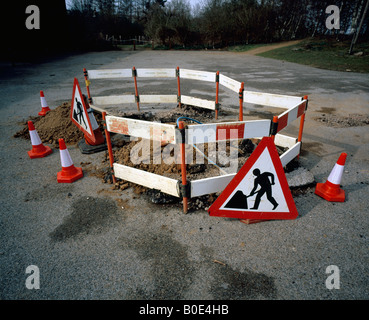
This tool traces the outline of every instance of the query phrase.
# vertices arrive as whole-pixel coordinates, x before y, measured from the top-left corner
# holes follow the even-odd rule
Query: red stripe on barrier
[[[301,116],[305,111],[306,107],[306,100],[305,102],[300,104],[298,108],[297,117],[297,118]]]
[[[238,138],[236,139],[242,139],[244,135],[244,132],[245,124],[243,123],[239,124],[231,124],[217,125],[216,132],[216,140],[226,140]],[[235,130],[237,130],[237,134],[235,136]]]
[[[129,130],[127,121],[122,119],[117,120],[115,119],[111,119],[111,122],[109,127],[109,131],[121,134],[129,135]]]
[[[286,113],[286,114],[282,116],[282,117],[278,119],[278,126],[277,133],[287,126],[288,120],[288,113]]]

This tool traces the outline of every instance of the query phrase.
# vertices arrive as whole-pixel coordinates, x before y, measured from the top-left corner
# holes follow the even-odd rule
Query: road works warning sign
[[[210,216],[226,217],[244,219],[295,219],[298,215],[296,207],[289,188],[283,167],[273,140],[271,137],[264,137],[243,166],[208,210]]]
[[[71,119],[84,133],[92,142],[95,142],[96,140],[87,110],[87,108],[84,100],[82,94],[77,78],[74,78],[73,92],[71,106]]]

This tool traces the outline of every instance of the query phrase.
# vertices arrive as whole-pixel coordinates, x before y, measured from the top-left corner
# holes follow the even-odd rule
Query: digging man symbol
[[[262,196],[266,193],[267,198],[270,203],[273,204],[273,210],[275,210],[278,205],[276,201],[272,196],[272,187],[275,183],[274,179],[274,175],[272,173],[268,172],[261,173],[259,169],[257,169],[257,168],[253,170],[253,174],[257,177],[254,179],[254,186],[249,196],[250,197],[257,193],[257,195],[255,199],[254,205],[251,209],[258,209]],[[260,188],[257,192],[256,190],[259,184]]]
[[[84,119],[82,104],[76,97],[75,99],[77,106],[78,114],[74,109],[73,117],[76,121],[82,125],[82,120],[86,129],[87,128],[88,128]],[[78,118],[79,116],[79,120]]]

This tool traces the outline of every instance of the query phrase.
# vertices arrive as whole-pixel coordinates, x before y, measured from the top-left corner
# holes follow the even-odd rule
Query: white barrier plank
[[[114,116],[106,116],[107,131],[111,132],[128,135],[140,138],[149,139],[169,143],[176,143],[175,136],[175,125],[165,124],[134,119],[118,117]]]
[[[140,103],[177,103],[177,95],[139,95],[139,99]]]
[[[216,81],[216,73],[214,72],[200,71],[185,69],[180,69],[180,78],[187,79],[199,80],[203,81],[214,82]]]
[[[140,68],[135,70],[137,70],[137,77],[146,77],[165,78],[175,78],[176,76],[176,71],[174,68],[170,69],[169,68],[157,69],[142,69]]]
[[[126,166],[116,163],[113,164],[114,173],[115,177],[121,179],[147,187],[153,189],[159,190],[164,193],[174,196],[179,197],[177,189],[177,180],[166,177],[134,168]]]
[[[100,105],[122,104],[127,103],[135,103],[135,96],[133,95],[114,95],[110,96],[100,96],[94,97],[92,98],[93,102],[93,104]]]
[[[237,174],[236,173],[214,177],[191,181],[190,185],[191,187],[191,198],[196,197],[203,195],[219,192],[224,190],[225,188],[230,182],[234,177]]]
[[[281,155],[280,158],[283,167],[285,166],[292,160],[300,153],[301,143],[302,142],[298,142],[291,148]]]
[[[130,69],[103,69],[99,70],[88,70],[88,78],[91,79],[102,79],[119,78],[123,78],[132,77],[132,70]]]
[[[107,114],[109,113],[108,111],[102,108],[92,104],[90,104],[90,108],[94,109],[93,110],[101,113],[104,112]]]
[[[249,103],[274,107],[284,108],[287,109],[295,106],[297,104],[302,102],[301,97],[273,94],[258,92],[244,91],[244,102]]]
[[[250,121],[228,122],[219,123],[201,124],[189,125],[187,132],[187,144],[212,143],[217,141],[226,140],[232,140],[245,139],[258,138],[266,136],[269,136],[271,120],[252,120]]]
[[[213,101],[202,99],[184,95],[181,95],[181,103],[185,104],[199,107],[212,110],[215,110],[215,101]]]
[[[229,89],[237,93],[239,93],[239,91],[241,87],[241,82],[235,80],[221,74],[219,76],[219,84],[224,86]]]
[[[274,141],[275,145],[286,148],[292,148],[297,142],[297,138],[295,138],[280,134],[276,134],[275,136],[275,140]]]

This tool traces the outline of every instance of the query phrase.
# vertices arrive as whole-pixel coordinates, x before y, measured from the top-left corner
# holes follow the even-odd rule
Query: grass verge
[[[338,41],[334,39],[308,39],[301,42],[297,45],[290,46],[269,51],[257,54],[259,56],[292,62],[319,68],[338,71],[369,73],[369,43],[356,44],[353,56],[348,54],[350,45],[350,41]]]

